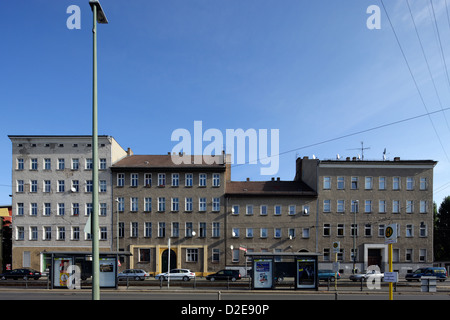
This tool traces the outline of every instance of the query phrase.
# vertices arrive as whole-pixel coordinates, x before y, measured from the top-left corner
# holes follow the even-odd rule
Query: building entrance
[[[161,271],[163,272],[167,272],[169,269],[168,262],[169,264],[169,249],[167,249],[163,251],[161,255],[161,264],[162,268]],[[170,270],[173,269],[175,269],[177,265],[177,258],[176,253],[172,250],[170,250]]]
[[[382,264],[382,258],[381,249],[368,249],[368,266],[375,265],[376,265],[381,268],[385,267]]]

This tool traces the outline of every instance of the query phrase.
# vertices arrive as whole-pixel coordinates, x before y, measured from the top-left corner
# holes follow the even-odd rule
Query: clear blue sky
[[[450,24],[445,0],[433,0],[433,8],[428,0],[410,0],[411,8],[426,56],[425,61],[411,18],[406,0],[383,0],[414,78],[410,73],[380,0],[225,0],[135,0],[129,1],[101,0],[110,24],[98,26],[99,92],[99,134],[111,135],[125,148],[130,147],[137,154],[166,154],[177,144],[170,139],[174,129],[183,128],[193,132],[194,120],[202,121],[204,129],[276,129],[280,131],[280,168],[277,176],[290,181],[295,175],[295,156],[315,156],[321,159],[333,159],[337,156],[357,156],[361,141],[370,148],[364,152],[365,159],[381,159],[385,147],[388,159],[399,156],[403,159],[432,159],[440,162],[435,169],[435,200],[439,205],[443,197],[450,194],[450,110],[360,134],[350,135],[371,128],[450,107],[450,41]],[[1,49],[0,54],[0,104],[1,108],[0,147],[3,152],[0,162],[0,204],[9,204],[11,189],[11,143],[6,135],[91,135],[92,81],[92,14],[87,0],[16,0],[0,2]],[[232,167],[233,180],[265,180],[271,177],[261,176],[258,164]],[[71,4],[81,7],[81,30],[69,30],[65,24],[70,15],[66,11]],[[365,12],[371,4],[381,8],[381,29],[369,30],[365,23],[371,15]],[[317,143],[348,135],[348,137],[321,144]]]

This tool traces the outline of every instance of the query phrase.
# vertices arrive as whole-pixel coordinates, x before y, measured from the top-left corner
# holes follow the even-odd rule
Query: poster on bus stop
[[[253,261],[254,278],[253,279],[254,284],[254,288],[272,288],[273,278],[272,265],[273,261],[270,259],[257,259]]]

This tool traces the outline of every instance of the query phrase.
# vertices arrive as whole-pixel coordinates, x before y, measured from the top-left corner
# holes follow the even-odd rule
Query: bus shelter
[[[251,261],[251,271],[252,289],[274,289],[281,278],[294,278],[295,285],[294,289],[309,289],[318,290],[319,285],[318,274],[318,258],[321,254],[317,253],[303,252],[290,253],[284,252],[277,253],[255,252],[248,252],[245,254]]]
[[[86,280],[92,276],[92,252],[46,252],[46,255],[51,255],[51,266],[49,272],[49,276],[51,280],[51,288],[75,288],[79,285],[81,280]],[[113,288],[117,287],[117,280],[119,257],[132,255],[128,252],[119,251],[121,252],[99,252],[99,265],[100,269],[99,276],[99,284],[101,288]]]

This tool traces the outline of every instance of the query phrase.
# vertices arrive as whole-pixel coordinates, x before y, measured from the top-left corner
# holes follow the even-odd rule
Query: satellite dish
[[[71,192],[75,192],[73,193],[77,192],[76,188],[75,187],[71,187]]]
[[[340,160],[340,156],[341,155],[337,154],[336,159],[339,160]]]
[[[313,154],[312,158],[315,159],[316,159],[316,156]]]

